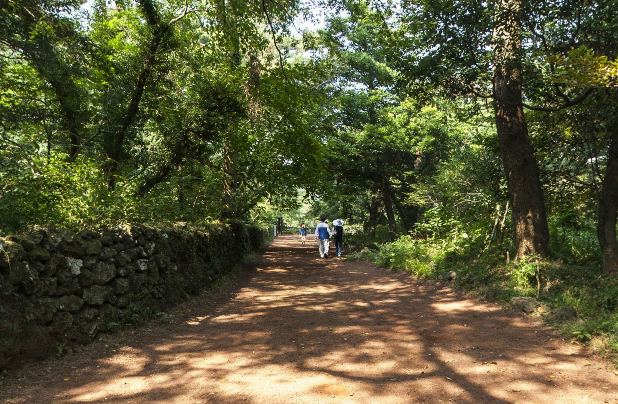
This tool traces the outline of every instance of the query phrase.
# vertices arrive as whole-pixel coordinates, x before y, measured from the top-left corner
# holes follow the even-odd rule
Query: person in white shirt
[[[320,220],[321,222],[316,226],[315,235],[315,239],[319,241],[319,253],[321,258],[328,258],[329,246],[330,237],[332,236],[332,232],[328,225],[325,217],[321,217]]]

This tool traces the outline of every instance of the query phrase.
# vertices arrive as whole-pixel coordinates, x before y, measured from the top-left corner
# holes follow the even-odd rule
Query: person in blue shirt
[[[319,253],[321,258],[328,258],[329,244],[330,238],[332,234],[331,230],[326,222],[326,218],[321,216],[320,220],[321,222],[316,226],[315,235],[315,239],[319,241]]]
[[[305,223],[302,223],[299,230],[300,235],[302,244],[305,244],[307,231]]]

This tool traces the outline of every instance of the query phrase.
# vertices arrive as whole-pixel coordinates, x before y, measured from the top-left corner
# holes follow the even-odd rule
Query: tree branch
[[[581,95],[574,99],[568,99],[565,94],[565,103],[554,108],[540,107],[533,106],[522,102],[522,106],[530,110],[544,112],[556,112],[570,107],[578,104],[582,102],[592,94],[597,88],[587,88]]]
[[[270,27],[273,39],[273,43],[278,53],[280,64],[281,70],[284,77],[287,82],[291,84],[291,82],[287,76],[284,67],[284,62],[283,58],[282,53],[277,44],[276,38],[275,29],[267,9],[265,0],[261,1],[263,11],[267,20],[269,27]]]
[[[184,158],[185,152],[190,143],[188,135],[185,135],[181,141],[177,144],[173,155],[169,162],[159,169],[155,175],[147,179],[139,188],[137,194],[138,196],[143,197],[155,186],[159,183],[164,181],[174,167],[179,166]]]

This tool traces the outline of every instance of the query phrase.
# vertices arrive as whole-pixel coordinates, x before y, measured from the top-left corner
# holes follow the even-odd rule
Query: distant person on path
[[[302,244],[305,244],[307,231],[305,223],[301,223],[300,229],[299,230]]]
[[[343,221],[340,219],[336,219],[333,223],[334,228],[333,228],[336,253],[336,257],[341,257],[342,252],[343,232]]]
[[[319,241],[319,253],[321,258],[328,258],[329,244],[330,238],[332,234],[331,230],[326,222],[326,218],[321,216],[320,220],[321,222],[316,226],[315,235],[315,239]]]

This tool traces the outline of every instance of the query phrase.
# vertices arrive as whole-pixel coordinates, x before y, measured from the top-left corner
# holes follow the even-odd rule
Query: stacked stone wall
[[[7,367],[23,358],[42,358],[61,353],[74,344],[86,344],[95,339],[100,333],[143,322],[213,285],[220,277],[230,272],[248,254],[261,248],[266,240],[266,233],[261,229],[234,223],[229,225],[212,226],[201,230],[189,230],[180,228],[162,229],[140,226],[122,227],[100,231],[59,231],[39,230],[29,234],[0,238],[0,368]]]

